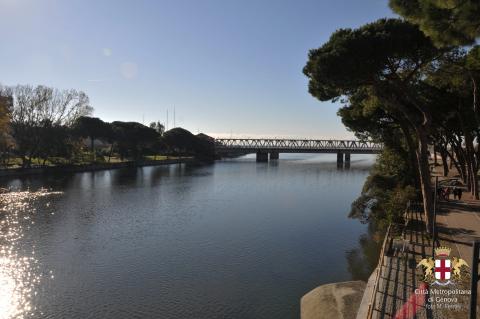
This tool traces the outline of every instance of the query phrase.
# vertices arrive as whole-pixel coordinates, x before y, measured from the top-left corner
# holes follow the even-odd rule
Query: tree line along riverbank
[[[86,94],[76,90],[63,90],[42,86],[17,85],[13,87],[0,86],[0,170],[29,170],[41,168],[45,171],[52,171],[55,166],[57,171],[101,167],[115,167],[174,160],[178,157],[190,157],[202,160],[213,160],[215,156],[214,151],[214,139],[204,134],[195,135],[184,129],[179,127],[166,131],[164,125],[159,122],[154,122],[147,126],[137,122],[129,122],[115,121],[110,123],[91,116],[93,109]]]
[[[354,29],[340,29],[333,33],[328,41],[318,48],[311,50],[304,71],[309,80],[309,92],[320,101],[341,101],[343,105],[337,112],[345,126],[360,139],[366,139],[381,143],[385,146],[364,186],[361,197],[354,203],[351,215],[367,220],[372,218],[388,222],[402,218],[402,212],[407,202],[416,198],[422,201],[427,229],[432,227],[433,197],[429,159],[434,149],[442,156],[444,164],[450,160],[458,171],[465,186],[474,198],[478,199],[478,175],[480,151],[475,142],[480,139],[480,120],[477,84],[480,80],[480,46],[473,45],[476,35],[461,45],[453,42],[446,45],[427,34],[416,23],[418,19],[411,18],[406,12],[405,19],[381,19]],[[390,1],[396,13],[404,14],[402,2]],[[444,167],[444,175],[448,174],[448,167]]]

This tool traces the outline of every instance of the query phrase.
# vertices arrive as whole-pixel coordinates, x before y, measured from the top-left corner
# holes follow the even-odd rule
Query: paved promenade
[[[472,242],[475,240],[480,240],[480,201],[473,199],[469,192],[464,192],[461,200],[454,199],[452,194],[449,200],[438,200],[437,221],[438,236],[442,244],[452,248],[452,251],[454,251],[472,267]],[[433,176],[439,176],[439,180],[450,178],[459,178],[455,170],[451,171],[447,177],[440,176],[440,166],[433,171]],[[477,312],[477,318],[480,318],[480,308]],[[480,298],[477,298],[477,305],[480,305]]]
[[[464,191],[461,200],[453,199],[453,195],[450,195],[450,199],[446,201],[442,199],[438,201],[437,220],[437,224],[439,236],[451,246],[455,246],[461,257],[470,263],[472,258],[472,241],[480,238],[480,201],[473,199],[469,192]],[[455,169],[451,170],[448,177],[443,177],[441,173],[441,166],[436,166],[432,173],[433,178],[438,175],[439,181],[454,178],[460,179]]]
[[[480,238],[480,202],[469,199],[463,200],[457,201],[441,202],[439,205],[439,210],[437,214],[437,225],[439,237],[442,241],[447,243],[450,247],[454,246],[458,252],[461,258],[471,264],[472,256],[472,241]]]
[[[395,225],[391,231],[386,243],[388,243],[383,262],[379,269],[380,273],[378,284],[375,291],[373,314],[372,318],[468,318],[469,295],[455,295],[456,301],[445,301],[443,295],[439,294],[426,295],[424,291],[435,289],[448,290],[469,288],[469,280],[444,287],[423,282],[424,275],[422,267],[416,267],[421,260],[432,256],[432,239],[425,231],[424,217],[420,207],[414,207],[406,212],[406,225]],[[472,233],[464,228],[458,228],[453,235],[454,228],[448,224],[441,223],[439,245],[452,248],[451,256],[460,256],[467,260],[469,251],[467,242],[472,237],[462,237],[461,241],[465,240],[465,244],[455,242],[460,240],[455,234],[459,232],[465,232],[466,236],[472,236]],[[454,214],[447,206],[442,207],[443,212],[439,216],[445,223],[447,218],[456,219],[460,216]],[[446,233],[452,231],[451,235]]]

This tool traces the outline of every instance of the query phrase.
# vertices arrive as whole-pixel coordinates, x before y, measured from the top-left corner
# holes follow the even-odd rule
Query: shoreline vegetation
[[[110,123],[91,116],[93,110],[85,93],[77,90],[63,90],[42,86],[19,85],[11,87],[0,86],[0,175],[23,174],[30,172],[46,172],[88,170],[134,166],[140,166],[182,162],[194,159],[201,162],[215,160],[214,139],[202,133],[196,135],[178,126],[165,132],[165,126],[159,122],[153,122],[148,126],[135,122],[114,121]]]

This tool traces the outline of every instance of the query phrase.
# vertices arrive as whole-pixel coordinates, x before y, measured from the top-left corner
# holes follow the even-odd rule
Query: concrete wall
[[[320,286],[309,292],[301,298],[301,319],[355,319],[361,302],[366,285],[366,283],[362,281],[348,281],[350,282],[333,283]]]

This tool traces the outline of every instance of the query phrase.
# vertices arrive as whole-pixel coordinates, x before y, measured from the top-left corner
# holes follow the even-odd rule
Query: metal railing
[[[433,210],[432,223],[432,257],[436,255],[434,254],[435,250],[435,246],[437,241],[437,234],[436,219],[438,203],[438,189],[439,185],[438,180],[438,176],[435,177],[434,192]]]
[[[381,250],[380,255],[380,259],[378,265],[376,269],[376,275],[368,309],[367,315],[367,319],[371,319],[372,318],[376,302],[376,298],[378,287],[379,281],[382,271],[384,261],[385,253],[385,249],[390,236],[390,234],[391,224],[390,224],[387,229],[384,240]]]
[[[480,262],[479,257],[480,244],[480,240],[475,240],[473,243],[473,250],[471,266],[471,279],[470,288],[471,292],[470,296],[470,300],[469,319],[476,319],[477,307],[477,290],[479,278],[478,277],[478,267]]]
[[[368,305],[367,319],[371,319],[374,313],[379,283],[385,257],[385,252],[387,244],[390,239],[390,235],[392,224],[390,224],[387,229],[380,253],[380,257],[378,265],[376,269],[376,274],[373,288],[372,293],[370,300],[369,307]],[[409,219],[408,215],[412,208],[412,202],[408,201],[405,209],[404,216],[405,222],[403,226],[402,237],[404,241],[402,251],[403,253],[405,249],[405,230],[408,224]]]

